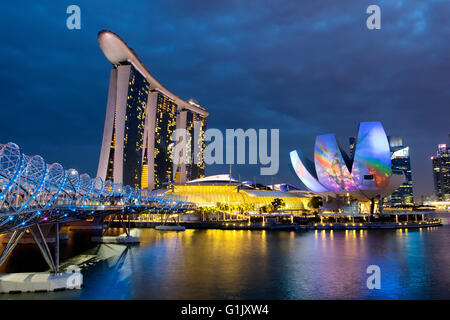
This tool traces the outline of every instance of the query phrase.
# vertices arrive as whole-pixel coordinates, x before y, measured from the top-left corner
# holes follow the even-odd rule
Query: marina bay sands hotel
[[[159,83],[139,59],[134,51],[117,35],[109,31],[99,31],[98,40],[101,49],[108,60],[113,66],[110,76],[105,123],[97,175],[105,181],[109,179],[114,182],[150,190],[161,187],[164,182],[184,182],[198,178],[203,177],[205,169],[203,155],[205,146],[204,139],[204,133],[206,129],[206,117],[210,114],[194,100],[185,101],[171,92]],[[172,153],[174,146],[172,136],[175,129],[185,129],[190,133],[185,150],[190,151],[180,154],[187,159],[178,164],[174,163]],[[197,122],[200,126],[199,133],[194,134],[194,126]],[[190,150],[199,150],[196,154]]]

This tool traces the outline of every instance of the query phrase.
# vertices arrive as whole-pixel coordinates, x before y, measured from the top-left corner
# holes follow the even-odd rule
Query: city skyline
[[[331,7],[327,4],[305,4],[298,7],[288,3],[267,8],[255,8],[253,1],[238,9],[234,3],[210,2],[206,10],[195,4],[169,9],[165,3],[155,2],[150,6],[139,4],[133,10],[114,3],[107,7],[80,1],[83,17],[82,30],[68,31],[58,11],[64,12],[64,5],[50,7],[29,2],[20,14],[3,3],[4,23],[14,27],[14,37],[5,36],[1,60],[5,61],[2,74],[5,113],[0,122],[2,126],[2,141],[17,141],[27,153],[46,154],[49,159],[60,161],[66,167],[74,167],[95,176],[101,142],[107,91],[108,66],[95,41],[98,30],[110,28],[127,39],[159,80],[186,99],[195,97],[212,112],[207,126],[218,128],[280,128],[280,172],[272,181],[298,184],[289,167],[289,149],[309,147],[316,135],[330,131],[341,137],[348,137],[356,130],[358,121],[381,121],[390,134],[403,137],[411,148],[411,161],[416,199],[433,193],[433,180],[430,156],[434,154],[436,145],[446,143],[449,93],[448,88],[448,45],[435,39],[447,37],[449,31],[439,28],[439,23],[450,11],[437,0],[412,6],[383,2],[383,25],[381,31],[371,32],[364,27],[364,5]],[[233,166],[233,173],[250,179],[257,174],[259,166]],[[207,167],[207,175],[228,172],[228,166]],[[259,14],[247,18],[243,13],[254,8]],[[26,114],[17,124],[17,109]],[[332,47],[340,47],[332,57],[328,53]],[[338,117],[342,118],[338,124],[329,124]],[[234,116],[242,110],[246,110],[245,116]],[[267,25],[258,24],[259,19],[266,19]],[[405,22],[413,30],[405,29],[401,22]],[[29,30],[35,31],[35,37],[29,37]],[[271,183],[263,177],[258,182]],[[146,12],[151,18],[145,17],[139,12]],[[194,18],[183,18],[183,12]]]
[[[168,318],[279,318],[284,314],[298,314],[300,301],[395,301],[450,300],[450,49],[450,0],[306,1],[276,0],[169,0],[48,2],[23,0],[19,3],[2,2],[0,7],[3,36],[0,44],[2,111],[0,127],[0,300],[40,301],[120,301],[143,300],[160,305]]]

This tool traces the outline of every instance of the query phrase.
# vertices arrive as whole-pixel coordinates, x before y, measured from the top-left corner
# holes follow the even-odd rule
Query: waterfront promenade
[[[309,230],[332,230],[377,229],[398,229],[434,227],[442,225],[442,220],[433,212],[400,212],[395,214],[385,216],[381,215],[376,218],[371,218],[366,215],[362,216],[345,217],[332,217],[316,216],[312,215],[304,217],[300,217],[289,214],[266,214],[254,216],[248,215],[229,215],[235,218],[229,219],[209,219],[201,221],[191,218],[197,218],[189,214],[187,220],[180,219],[180,216],[176,214],[169,215],[181,221],[178,223],[189,229],[211,229],[234,230],[292,230],[296,231]],[[162,216],[153,214],[142,214],[144,215],[134,216],[129,222],[131,226],[137,228],[153,228],[162,223]],[[120,226],[120,221],[112,219],[112,226]]]

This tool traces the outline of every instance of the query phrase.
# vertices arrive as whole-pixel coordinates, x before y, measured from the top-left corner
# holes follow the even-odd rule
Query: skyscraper
[[[438,149],[436,155],[431,157],[433,169],[434,184],[435,194],[439,201],[450,201],[450,148],[445,144],[439,144]]]
[[[203,167],[203,171],[199,170],[185,174],[186,167],[173,162],[174,135],[175,129],[183,129],[190,130],[189,126],[190,122],[182,121],[180,115],[184,113],[190,113],[192,119],[201,119],[204,131],[206,124],[206,118],[209,114],[206,109],[197,104],[183,100],[162,86],[149,72],[131,48],[117,35],[108,31],[101,31],[98,35],[99,44],[106,57],[113,65],[110,77],[105,124],[97,175],[105,180],[110,180],[135,187],[152,189],[161,187],[164,183],[173,181],[176,177],[181,182],[202,177],[204,173],[203,155],[204,149],[204,135],[200,135],[198,143],[203,147],[199,152],[201,156],[198,165]],[[188,159],[184,162],[190,163]]]
[[[402,137],[389,136],[388,138],[391,151],[391,165],[393,171],[401,171],[405,175],[405,179],[402,185],[389,196],[387,200],[387,203],[392,206],[412,205],[414,204],[413,191],[413,187],[411,167],[410,158],[410,150],[409,146],[404,146]]]
[[[349,140],[350,156],[351,159],[353,159],[354,153],[354,149],[356,145],[356,137],[354,136],[352,137],[350,137]]]

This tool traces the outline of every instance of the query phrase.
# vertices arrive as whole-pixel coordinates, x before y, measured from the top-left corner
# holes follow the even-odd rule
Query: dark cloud
[[[136,51],[155,77],[173,91],[185,98],[194,97],[210,110],[209,126],[219,128],[280,128],[280,172],[273,182],[284,181],[299,184],[289,169],[288,152],[298,148],[311,155],[316,134],[334,132],[343,142],[356,133],[359,121],[381,120],[388,134],[403,136],[411,147],[414,184],[417,195],[432,193],[432,172],[429,157],[433,154],[438,143],[447,142],[450,93],[449,25],[450,7],[447,1],[374,1],[382,7],[382,30],[369,31],[365,25],[367,1],[214,1],[194,0],[184,1],[155,1],[77,1],[82,13],[82,30],[70,31],[65,27],[66,9],[73,2],[23,1],[19,4],[2,2],[0,25],[3,40],[0,44],[2,112],[0,119],[0,138],[1,142],[14,141],[22,146],[25,152],[42,154],[49,162],[59,161],[66,167],[74,167],[94,175],[98,159],[103,125],[110,66],[97,45],[97,31],[106,28],[117,33]],[[252,179],[260,171],[256,166],[233,166],[233,173]],[[228,171],[228,166],[208,167],[209,174]],[[270,183],[272,178],[261,177],[261,181]]]

